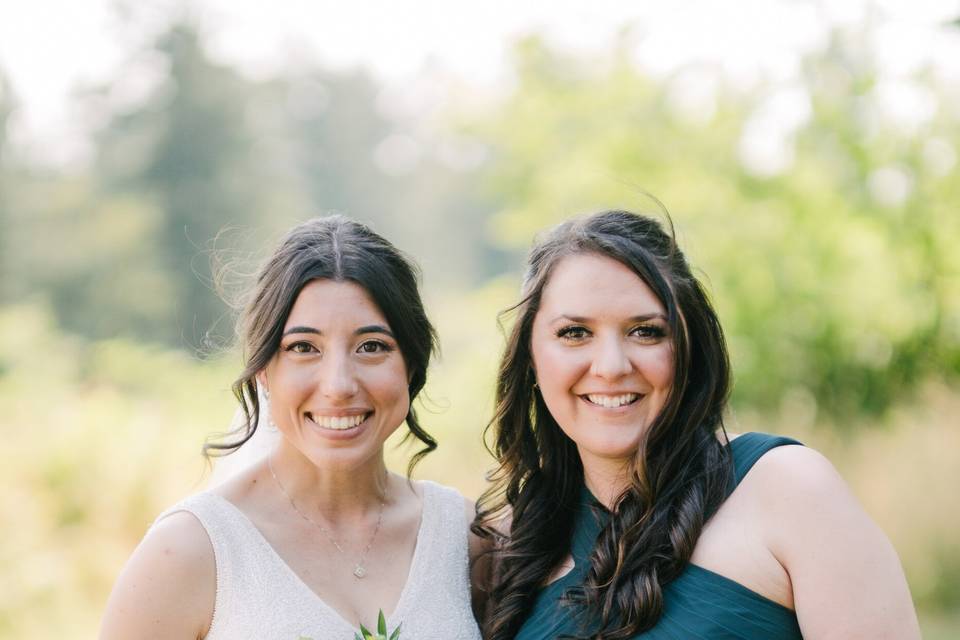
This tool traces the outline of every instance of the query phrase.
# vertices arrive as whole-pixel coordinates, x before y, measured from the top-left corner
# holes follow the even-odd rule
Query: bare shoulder
[[[158,521],[145,537],[137,551],[149,557],[161,557],[166,566],[175,567],[190,573],[192,578],[202,577],[209,574],[207,569],[214,569],[208,576],[215,578],[215,568],[213,548],[206,530],[195,516],[185,511],[177,511]]]
[[[907,584],[897,555],[886,536],[867,514],[834,466],[825,456],[810,447],[786,445],[771,450],[760,458],[745,480],[768,548],[789,574],[796,612],[805,637],[844,638],[919,638],[919,632]]]
[[[107,604],[100,636],[101,640],[129,637],[187,639],[203,637],[208,630],[214,608],[216,589],[216,567],[212,546],[205,530],[193,515],[186,512],[176,512],[162,519],[153,526],[134,552],[118,578]]]
[[[801,494],[812,492],[830,491],[846,487],[845,482],[828,458],[816,450],[807,446],[790,444],[773,448],[762,456],[755,464],[748,475],[761,477],[764,485],[768,490],[780,492],[784,495]]]
[[[811,529],[817,529],[825,534],[842,523],[859,527],[873,526],[846,483],[834,466],[823,454],[809,447],[797,445],[784,445],[768,451],[757,461],[744,480],[742,487],[748,491],[759,520],[764,523],[770,549],[781,562],[788,560],[797,546],[809,541]]]

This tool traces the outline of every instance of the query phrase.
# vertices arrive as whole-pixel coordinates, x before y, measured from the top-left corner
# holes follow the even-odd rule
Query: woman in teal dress
[[[722,424],[731,382],[724,337],[712,306],[673,239],[655,220],[623,211],[609,211],[566,222],[548,232],[532,249],[514,324],[501,362],[492,430],[499,467],[490,488],[480,500],[474,530],[493,542],[483,635],[492,640],[544,640],[564,637],[601,639],[920,638],[916,618],[899,560],[883,533],[868,518],[827,460],[793,440],[753,432],[729,438]]]

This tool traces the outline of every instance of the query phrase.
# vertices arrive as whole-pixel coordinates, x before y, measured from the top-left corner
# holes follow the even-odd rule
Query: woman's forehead
[[[318,279],[310,282],[300,291],[285,324],[285,330],[296,325],[322,327],[317,325],[332,327],[374,324],[388,325],[386,318],[367,290],[355,282],[338,280]]]
[[[538,314],[546,316],[552,321],[554,316],[612,315],[632,317],[666,313],[664,306],[652,290],[632,269],[615,259],[594,253],[573,254],[561,259],[554,267],[545,284],[540,303]]]

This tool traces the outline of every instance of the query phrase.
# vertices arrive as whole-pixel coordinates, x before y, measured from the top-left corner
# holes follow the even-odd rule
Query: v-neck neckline
[[[414,552],[405,582],[392,612],[383,614],[389,620],[393,620],[405,612],[415,586],[421,582],[418,578],[423,570],[423,565],[429,552],[425,547],[432,537],[428,528],[434,523],[432,504],[434,497],[429,481],[421,481],[422,493],[422,501],[421,514]],[[291,567],[255,524],[241,509],[226,498],[216,493],[208,493],[235,513],[243,524],[258,541],[267,549],[269,554],[284,571],[288,573],[293,583],[319,605],[318,606],[353,633],[357,632],[359,628],[348,621],[341,612],[327,602],[303,580],[299,574]]]

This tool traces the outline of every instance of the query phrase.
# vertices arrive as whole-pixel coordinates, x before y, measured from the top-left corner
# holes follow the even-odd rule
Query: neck
[[[278,485],[277,490],[281,498],[292,500],[298,509],[313,518],[331,522],[344,522],[356,519],[362,520],[369,512],[379,510],[382,504],[386,502],[389,476],[381,451],[378,455],[358,466],[320,466],[314,463],[295,448],[281,441],[270,455],[269,462]]]
[[[581,457],[584,473],[584,480],[587,488],[599,502],[611,511],[617,499],[629,485],[631,461],[595,457],[581,453]]]

